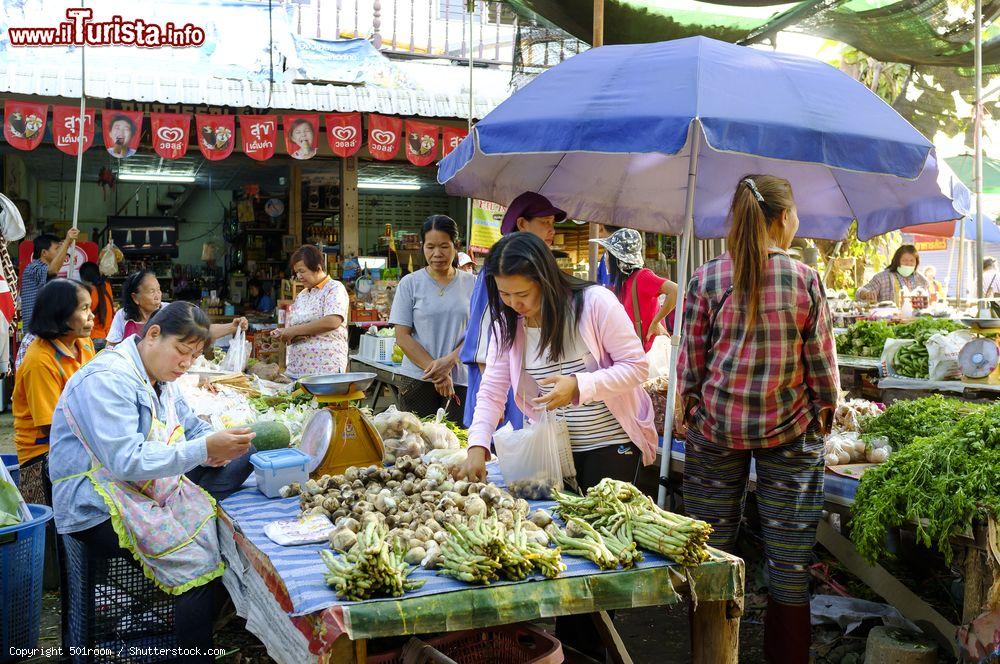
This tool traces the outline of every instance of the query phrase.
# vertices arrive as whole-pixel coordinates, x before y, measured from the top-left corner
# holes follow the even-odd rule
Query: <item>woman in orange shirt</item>
[[[97,351],[103,350],[106,340],[115,312],[114,302],[111,285],[101,273],[97,264],[92,262],[86,262],[81,265],[80,272],[81,280],[89,286],[91,301],[91,309],[94,313],[94,324],[91,334],[91,338]]]

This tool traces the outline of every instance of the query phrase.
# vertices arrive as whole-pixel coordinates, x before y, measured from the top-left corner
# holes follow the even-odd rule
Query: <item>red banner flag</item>
[[[196,123],[199,148],[205,158],[212,161],[225,159],[232,153],[235,143],[235,115],[196,114]]]
[[[408,120],[404,123],[406,127],[406,152],[408,160],[416,166],[426,166],[432,163],[437,156],[438,148],[438,138],[440,130],[439,126],[416,121]]]
[[[190,122],[190,116],[186,114],[151,113],[152,140],[154,149],[157,155],[167,159],[177,159],[183,157],[187,152],[189,140]]]
[[[403,128],[403,121],[399,118],[374,114],[368,114],[369,129],[368,136],[368,147],[370,152],[375,159],[384,161],[393,159],[398,152],[400,139]]]
[[[4,137],[14,148],[27,151],[34,150],[41,143],[44,133],[48,108],[48,104],[17,101],[4,101],[5,116],[4,127]]]
[[[458,128],[445,126],[441,128],[442,134],[442,146],[443,156],[449,155],[468,134],[468,130],[464,128]]]
[[[303,160],[310,159],[316,155],[319,135],[319,114],[309,114],[307,115],[283,115],[283,124],[286,149],[289,156],[295,159]]]
[[[52,128],[54,145],[61,151],[72,156],[77,156],[80,138],[79,134],[80,110],[78,106],[53,106],[53,121]],[[86,108],[84,116],[83,149],[85,153],[93,143],[95,128],[95,110]]]
[[[117,159],[126,158],[134,155],[140,145],[143,112],[133,112],[116,110],[110,111],[105,110],[102,114],[102,123],[104,144],[109,154]]]
[[[264,161],[272,157],[275,151],[278,132],[277,127],[277,116],[271,115],[240,115],[240,126],[244,153],[255,160]]]
[[[349,157],[357,153],[362,144],[362,125],[360,113],[352,112],[350,113],[329,113],[325,115],[328,142],[334,154],[341,157]]]

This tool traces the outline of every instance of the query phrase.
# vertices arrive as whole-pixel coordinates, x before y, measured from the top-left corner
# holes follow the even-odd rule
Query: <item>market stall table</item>
[[[402,410],[398,392],[404,387],[404,376],[400,370],[401,365],[397,364],[378,362],[369,358],[365,358],[358,355],[351,355],[350,359],[353,364],[350,371],[367,371],[374,372],[377,376],[373,387],[369,390],[368,407],[374,410],[385,388],[389,389],[396,407]]]
[[[668,605],[690,598],[696,605],[692,613],[693,661],[699,664],[735,664],[738,659],[738,631],[744,584],[743,560],[712,550],[712,559],[688,572],[659,556],[646,553],[646,560],[632,570],[602,572],[588,560],[567,556],[562,557],[568,568],[558,579],[546,580],[536,576],[524,582],[473,586],[420,569],[414,576],[426,579],[426,586],[403,597],[355,602],[340,601],[323,579],[325,569],[318,552],[327,545],[281,547],[268,540],[262,529],[272,521],[297,517],[300,509],[297,498],[268,500],[254,488],[245,488],[221,503],[219,526],[223,558],[227,565],[224,581],[239,614],[247,619],[247,628],[260,638],[275,661],[299,664],[306,661],[364,662],[368,639],[489,627],[550,617],[636,607]],[[533,508],[550,504],[533,502]]]

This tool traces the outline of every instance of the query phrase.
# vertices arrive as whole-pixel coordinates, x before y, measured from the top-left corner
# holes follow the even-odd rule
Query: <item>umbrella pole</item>
[[[668,492],[672,454],[672,444],[674,425],[674,415],[677,396],[678,368],[677,364],[681,342],[685,299],[685,290],[688,278],[688,266],[692,243],[695,239],[693,214],[697,180],[698,159],[702,131],[700,121],[696,119],[691,123],[689,131],[692,135],[685,208],[685,222],[678,259],[678,292],[674,315],[674,324],[671,342],[671,355],[669,365],[667,403],[665,418],[663,444],[660,466],[660,477],[658,493],[658,505],[668,509],[673,507],[672,492]]]
[[[593,11],[593,42],[592,46],[596,48],[603,46],[604,36],[604,0],[594,0]],[[589,241],[588,264],[589,281],[596,281],[598,265],[598,248],[597,244]],[[589,225],[589,239],[591,240],[600,238],[599,225],[592,222]]]
[[[85,63],[85,46],[80,45],[81,57],[81,82],[79,123],[77,128],[78,146],[75,181],[73,215],[72,220],[72,229],[78,229],[82,173],[82,166],[85,143],[85,127],[84,123],[86,118],[85,101],[85,78],[86,74]],[[76,241],[74,240],[71,244],[68,254],[68,265],[67,278],[73,279],[76,266]]]
[[[976,0],[975,5],[975,124],[974,128],[975,156],[976,233],[975,244],[976,249],[977,301],[977,316],[981,317],[983,313],[984,288],[982,267],[984,256],[982,205],[982,123],[983,119],[982,90],[982,0]]]

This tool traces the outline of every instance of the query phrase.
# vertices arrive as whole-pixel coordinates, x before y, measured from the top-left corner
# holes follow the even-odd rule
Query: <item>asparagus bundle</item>
[[[359,534],[356,543],[345,553],[339,556],[328,550],[321,551],[321,556],[328,569],[325,580],[342,599],[358,601],[380,596],[401,596],[408,590],[414,590],[423,586],[424,580],[408,579],[414,568],[404,562],[405,551],[402,547],[389,545],[387,527],[375,520],[371,520]]]
[[[467,524],[447,524],[446,528],[452,536],[441,545],[440,574],[451,576],[464,582],[488,584],[501,578],[514,581],[524,580],[536,569],[549,578],[555,578],[565,567],[561,562],[560,549],[550,549],[530,539],[524,528],[522,519],[517,519],[510,530],[494,516],[488,519],[474,518]]]
[[[632,542],[645,549],[659,553],[685,566],[695,566],[707,560],[709,556],[706,545],[712,530],[709,524],[663,510],[631,484],[606,478],[581,497],[560,493],[556,494],[558,514],[565,520],[576,518],[586,521],[599,532],[611,534],[619,543]]]
[[[608,548],[603,537],[588,522],[576,517],[570,517],[567,521],[567,527],[564,531],[553,523],[545,530],[561,548],[565,554],[586,558],[597,564],[600,569],[605,570],[618,568],[619,560],[616,554]]]

